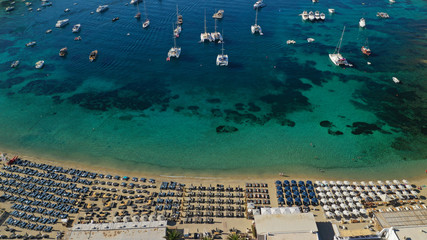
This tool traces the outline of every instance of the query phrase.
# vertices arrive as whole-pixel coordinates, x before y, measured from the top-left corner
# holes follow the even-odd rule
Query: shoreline
[[[342,169],[328,169],[322,172],[317,172],[312,169],[307,168],[307,172],[293,173],[290,172],[280,175],[280,169],[275,172],[266,171],[252,172],[230,172],[225,170],[217,171],[210,171],[211,174],[206,174],[206,171],[182,171],[181,169],[177,171],[166,170],[166,171],[147,169],[143,170],[138,168],[133,170],[114,166],[99,166],[104,163],[96,164],[89,164],[82,162],[78,162],[72,159],[66,159],[58,160],[50,157],[40,156],[19,152],[1,147],[0,152],[7,153],[8,158],[17,155],[23,159],[38,163],[41,163],[69,168],[83,169],[91,172],[123,176],[152,178],[168,180],[172,181],[174,179],[183,183],[210,183],[214,181],[220,183],[231,183],[229,184],[243,183],[246,181],[262,181],[272,183],[277,180],[291,179],[300,180],[344,180],[355,181],[378,180],[407,179],[407,180],[427,184],[427,174],[411,175],[403,176],[389,176],[385,178],[378,175],[373,175],[374,177],[366,178],[365,174],[357,177],[351,176],[342,177],[339,175],[344,175],[349,171],[365,171],[371,168],[346,170]],[[400,169],[404,172],[404,169]]]

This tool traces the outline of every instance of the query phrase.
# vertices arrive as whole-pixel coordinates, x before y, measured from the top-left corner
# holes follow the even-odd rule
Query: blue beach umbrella
[[[285,202],[283,197],[279,197],[281,198],[278,198],[278,202],[280,203],[284,203]]]
[[[284,189],[286,191],[290,191],[291,190],[290,186],[285,186]]]
[[[293,191],[294,198],[297,197],[299,197],[299,192],[297,191]]]
[[[292,186],[296,186],[296,181],[295,180],[291,180],[291,184]]]
[[[307,192],[301,192],[301,196],[304,198],[307,198],[308,196]]]
[[[281,181],[280,180],[276,180],[275,184],[277,185],[281,185]]]
[[[317,198],[313,198],[312,200],[311,198],[311,202],[313,206],[317,206],[318,205],[318,201]]]
[[[292,191],[298,191],[298,187],[297,186],[293,186],[292,189]]]
[[[285,194],[286,199],[287,198],[292,197],[292,195],[290,191],[286,191]]]
[[[305,186],[305,185],[304,181],[299,181],[298,184],[299,187],[304,186]]]
[[[278,191],[276,192],[278,196],[283,196],[283,192],[282,191]]]
[[[287,198],[287,204],[291,206],[292,204],[293,206],[293,199],[291,198]]]
[[[305,186],[301,186],[300,189],[300,191],[306,191],[306,187]]]
[[[313,185],[312,181],[308,180],[306,181],[306,185],[308,185],[312,186]]]
[[[289,186],[289,184],[290,184],[288,180],[286,180],[283,182],[284,186]]]
[[[277,191],[278,190],[282,190],[282,187],[280,186],[276,186]]]
[[[314,187],[313,186],[309,186],[306,188],[310,191],[314,191]]]
[[[315,196],[316,196],[314,192],[310,192],[309,195],[310,198],[315,198]]]
[[[304,205],[306,206],[310,205],[310,200],[308,198],[304,198],[303,201]]]
[[[302,205],[301,200],[298,196],[296,199],[295,197],[295,204],[298,206]]]

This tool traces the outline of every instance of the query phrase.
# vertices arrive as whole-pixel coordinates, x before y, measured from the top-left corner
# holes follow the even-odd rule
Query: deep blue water
[[[386,174],[402,175],[401,168],[416,176],[427,162],[426,137],[426,47],[427,9],[425,1],[401,1],[391,4],[387,1],[321,1],[315,5],[308,1],[269,0],[266,7],[259,11],[258,22],[263,28],[264,36],[255,36],[250,33],[250,25],[255,21],[254,1],[169,1],[147,0],[146,7],[151,26],[142,30],[142,22],[135,19],[136,5],[126,5],[127,1],[59,1],[37,12],[42,2],[34,1],[30,12],[22,1],[16,1],[14,12],[0,12],[0,126],[2,147],[36,155],[129,168],[151,169],[171,173],[208,171],[213,175],[219,170],[234,172],[327,172],[339,171],[348,174],[371,174],[379,170]],[[218,31],[223,31],[225,41],[224,48],[230,59],[230,67],[222,68],[215,66],[216,55],[220,53],[221,45],[213,43],[199,43],[206,8],[208,33],[214,31],[213,15],[216,9],[224,9],[224,18],[218,21]],[[176,3],[184,19],[183,30],[176,42],[182,49],[181,58],[166,61],[167,52],[173,44],[172,23],[176,21]],[[343,26],[346,27],[341,53],[356,66],[352,70],[333,66],[328,57],[338,42]],[[298,14],[304,10],[318,10],[327,14],[324,22],[303,22]],[[362,56],[360,49],[367,39],[373,54],[369,57]],[[55,28],[56,20],[70,18],[70,24],[62,29]],[[95,49],[99,51],[98,59],[91,64],[87,56]],[[104,13],[94,12],[99,4],[107,4],[111,7]],[[34,62],[44,59],[46,64],[43,70],[34,69]],[[58,51],[66,45],[70,53],[64,58],[59,58]],[[375,14],[380,11],[389,13],[391,19],[378,19]],[[82,26],[80,34],[71,33],[71,27],[79,22]],[[219,126],[239,131],[229,133],[216,133]],[[358,23],[361,16],[366,19],[367,29],[359,29]],[[18,58],[21,62],[17,69],[10,69],[10,63]],[[391,81],[394,75],[404,83],[398,86]],[[24,43],[36,40],[37,46],[27,48]],[[286,45],[287,39],[295,39],[296,45]],[[336,8],[336,14],[329,15],[327,8]],[[307,43],[307,37],[316,38],[314,43]],[[3,10],[9,3],[4,1],[1,5]],[[79,34],[83,41],[73,41]],[[119,21],[111,22],[113,17],[119,17]],[[54,30],[49,34],[44,33],[48,29]],[[65,14],[64,8],[72,10]]]

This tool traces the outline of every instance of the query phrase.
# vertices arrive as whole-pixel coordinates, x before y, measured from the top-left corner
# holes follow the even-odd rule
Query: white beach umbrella
[[[319,195],[318,196],[322,198],[326,197],[326,194],[322,192],[317,194]]]
[[[342,186],[340,187],[341,191],[343,191],[347,190],[347,187],[346,186]]]
[[[148,215],[143,215],[142,218],[143,221],[148,221],[149,219]]]
[[[413,189],[412,185],[407,184],[407,185],[404,186],[408,189]]]
[[[392,185],[390,186],[391,190],[396,190],[396,186],[394,185]]]
[[[335,192],[335,195],[339,197],[342,197],[344,195],[340,192]]]
[[[333,186],[332,189],[335,191],[339,191],[339,188],[337,186]]]
[[[334,198],[330,198],[329,197],[328,202],[332,204],[336,203],[336,200]]]
[[[360,183],[362,186],[366,186],[367,185],[365,181],[363,181]]]
[[[404,189],[406,188],[402,185],[398,185],[398,188],[403,190]]]
[[[393,180],[393,183],[395,184],[399,184],[401,183],[397,180]]]
[[[338,198],[338,202],[343,203],[346,201],[342,198]]]
[[[337,181],[336,184],[340,186],[341,185],[343,184],[342,181]]]
[[[357,188],[356,186],[356,190],[360,192],[364,190],[362,188],[358,186]]]
[[[412,190],[411,193],[412,194],[416,196],[417,196],[418,193],[416,191]]]
[[[356,206],[359,208],[363,208],[363,204],[359,203],[361,202],[356,202]]]
[[[360,209],[360,213],[363,214],[367,214],[367,213],[366,209],[362,209],[364,208]]]
[[[405,184],[406,184],[410,183],[405,179],[404,179],[401,181]]]
[[[352,183],[354,186],[358,186],[359,184],[359,183],[355,181]]]
[[[349,191],[353,191],[355,189],[351,186],[347,186],[347,190]]]
[[[138,215],[134,215],[133,217],[132,215],[132,222],[139,222],[140,221],[140,217]]]
[[[336,185],[335,181],[330,181],[329,184],[332,185]]]
[[[357,216],[361,213],[356,209],[353,209],[352,213],[356,216]]]
[[[388,185],[391,185],[393,183],[391,181],[387,180],[384,182]]]
[[[339,206],[335,204],[334,203],[331,207],[336,210],[339,209]]]
[[[345,216],[349,216],[351,214],[346,210],[344,210],[343,213]]]
[[[321,184],[321,182],[317,180],[316,182],[315,180],[315,184],[318,186],[322,185]]]
[[[330,192],[325,193],[328,195],[326,196],[332,197],[334,195]]]
[[[353,203],[349,203],[349,207],[354,209],[355,207],[356,209],[356,205]]]
[[[328,211],[327,213],[326,211],[326,216],[329,218],[333,218],[335,216],[334,213]]]
[[[321,192],[325,190],[321,187],[316,187],[316,191],[319,192]]]
[[[363,192],[360,196],[364,199],[366,199],[368,196],[364,193]]]
[[[350,196],[350,193],[346,191],[345,192],[344,190],[343,195],[347,197]]]
[[[326,186],[324,187],[324,191],[330,191],[330,187]]]
[[[330,209],[331,208],[327,205],[324,205],[323,208],[324,211],[329,211]]]
[[[374,186],[376,184],[372,181],[369,181],[369,185]]]
[[[356,192],[352,191],[350,193],[351,196],[356,196],[357,195]]]
[[[409,192],[405,190],[406,191],[403,191],[401,192],[405,195],[409,195]]]
[[[378,187],[375,186],[371,189],[376,192],[379,191]]]
[[[350,183],[351,182],[347,181],[342,182],[345,184],[343,185],[350,185]]]
[[[327,199],[323,198],[319,200],[321,201],[320,202],[323,204],[327,204],[328,200],[327,202]]]
[[[361,199],[359,197],[355,196],[354,198],[353,196],[353,200],[356,202],[359,202]]]
[[[386,191],[388,190],[386,186],[382,185],[384,186],[381,186],[381,190]]]
[[[337,217],[340,216],[342,216],[342,213],[340,211],[336,210],[334,213]]]
[[[347,209],[348,207],[346,204],[342,203],[341,202],[340,207],[343,209]]]
[[[369,192],[368,194],[369,196],[374,198],[376,196],[374,192]]]
[[[384,182],[380,180],[379,180],[376,182],[380,185],[384,185]]]
[[[352,203],[353,201],[354,200],[350,197],[346,197],[346,201],[349,203]]]
[[[326,186],[327,184],[328,186],[328,181],[324,180],[323,179],[322,184]]]

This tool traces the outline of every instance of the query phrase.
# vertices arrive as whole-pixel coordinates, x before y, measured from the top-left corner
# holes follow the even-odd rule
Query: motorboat
[[[176,5],[177,15],[177,20],[176,24],[178,25],[182,25],[183,23],[183,19],[182,15],[179,14],[178,9],[178,5]]]
[[[89,56],[90,63],[91,62],[92,62],[96,59],[98,52],[98,50],[95,50],[91,52]]]
[[[223,37],[222,37],[221,33],[216,30],[217,28],[217,19],[215,19],[215,32],[211,33],[211,37],[212,37],[214,42],[215,41],[221,42],[223,41]]]
[[[335,9],[330,8],[329,10],[328,8],[328,12],[331,14],[334,14],[335,13]]]
[[[171,57],[178,58],[179,58],[179,57],[181,53],[181,48],[176,46],[176,37],[174,33],[173,32],[174,45],[168,52],[167,62],[168,60],[169,62]],[[172,26],[173,31],[174,30],[174,26]]]
[[[294,40],[287,40],[286,43],[289,45],[294,44],[297,42]]]
[[[137,12],[134,17],[134,18],[139,19],[140,19],[141,15],[141,13],[139,12]]]
[[[55,27],[60,28],[61,28],[65,26],[69,23],[69,19],[64,19],[62,20],[58,20],[55,26]]]
[[[181,34],[182,29],[183,28],[179,25],[178,24],[174,30],[174,33],[175,37],[179,37],[180,32]]]
[[[252,34],[254,34],[258,33],[259,35],[263,35],[261,26],[257,24],[258,9],[256,9],[256,13],[255,24],[251,26],[251,30]]]
[[[364,18],[361,18],[359,22],[359,27],[361,28],[365,28],[366,26],[366,22]]]
[[[334,53],[330,54],[329,55],[330,60],[337,66],[341,66],[346,67],[346,66],[350,67],[354,66],[352,64],[348,63],[348,61],[341,55],[340,50],[344,34],[345,30],[345,25],[340,39],[335,49]]]
[[[210,33],[207,32],[206,21],[206,9],[205,11],[204,26],[204,33],[201,33],[200,36],[201,42],[207,42],[205,41],[212,42],[213,40],[213,39]]]
[[[223,47],[224,43],[222,40],[222,47],[221,52],[222,50],[221,54],[218,54],[216,60],[216,65],[219,66],[228,66],[228,55],[226,54],[224,54],[224,49]]]
[[[148,19],[147,10],[146,12],[145,0],[143,3],[144,9],[145,19],[146,19],[142,25],[143,28],[147,28],[150,24],[150,20]]]
[[[77,36],[79,37],[75,37],[74,40],[76,41],[80,41],[82,39],[81,36]]]
[[[63,57],[67,55],[68,52],[67,49],[68,51],[67,47],[63,47],[65,48],[60,49],[59,54],[59,56]]]
[[[316,40],[313,38],[307,38],[307,42],[310,42],[308,43],[313,42]]]
[[[11,63],[11,68],[15,68],[19,65],[20,61],[18,60],[14,61]]]
[[[309,19],[309,15],[308,15],[307,11],[302,11],[304,12],[300,14],[302,18],[303,21],[304,19],[304,21]]]
[[[311,12],[310,10],[309,15],[309,20],[311,21],[315,20],[315,15],[312,10]]]
[[[112,22],[114,22],[120,19],[118,18],[120,17],[116,17],[112,19]]]
[[[47,31],[46,29],[46,34],[48,34],[52,32],[52,29],[48,29]]]
[[[216,19],[222,19],[223,17],[224,10],[221,9],[219,10],[215,13],[213,14],[213,18]]]
[[[317,0],[312,0],[313,4],[314,3],[320,2]]]
[[[392,77],[393,82],[397,84],[400,84],[401,82],[398,78],[394,77]]]
[[[368,56],[371,54],[371,51],[368,46],[362,46],[361,49],[362,53]]]
[[[67,8],[63,11],[65,12],[69,12],[70,10],[71,9]]]
[[[12,11],[16,8],[12,6],[8,6],[10,7],[6,7],[5,11],[8,12]]]
[[[315,18],[316,20],[320,20],[320,12],[319,11],[315,11]]]
[[[30,2],[26,2],[25,5],[27,6],[31,6],[33,4]]]
[[[320,20],[325,20],[326,17],[324,13],[320,13]]]
[[[40,69],[43,68],[44,64],[44,61],[42,60],[40,60],[35,63],[35,67],[36,69]]]
[[[32,11],[33,9],[32,8],[28,8],[28,11]]]
[[[50,2],[46,1],[42,3],[41,6],[43,7],[52,6],[52,2]]]
[[[139,2],[141,2],[141,0],[131,0],[130,3],[131,4],[135,4]]]
[[[266,6],[266,4],[262,1],[264,0],[259,0],[253,5],[254,9],[256,9],[261,8]]]
[[[72,31],[74,33],[78,33],[80,30],[81,24],[77,24],[73,26]]]
[[[106,11],[108,9],[109,5],[99,5],[99,6],[96,10],[96,12],[100,13]]]
[[[38,8],[35,10],[40,11],[41,11],[41,8]]]
[[[28,47],[31,47],[37,44],[36,43],[35,41],[30,41],[32,42],[29,42],[25,44],[27,48]]]
[[[390,3],[395,3],[395,0],[389,0]]]
[[[389,15],[387,13],[383,12],[377,12],[377,17],[384,18],[389,18]]]

